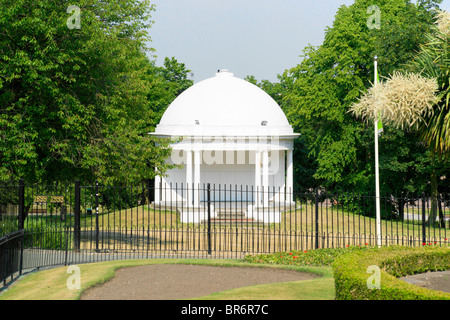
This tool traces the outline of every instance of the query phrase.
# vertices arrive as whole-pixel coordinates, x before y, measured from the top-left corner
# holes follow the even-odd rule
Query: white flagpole
[[[377,245],[379,247],[381,247],[381,234],[380,201],[379,178],[379,167],[378,144],[378,113],[375,116],[375,122],[374,126],[375,132],[375,172],[376,194],[376,223]],[[378,81],[377,60],[377,55],[374,58],[374,83],[376,87]]]

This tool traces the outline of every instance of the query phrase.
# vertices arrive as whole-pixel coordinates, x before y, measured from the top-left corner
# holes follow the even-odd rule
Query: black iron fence
[[[17,185],[0,185],[0,237],[23,229],[23,268],[130,258],[173,257],[215,257],[238,258],[247,254],[351,246],[376,246],[379,238],[382,246],[393,245],[417,246],[447,244],[450,230],[450,198],[442,195],[434,199],[421,195],[384,196],[380,199],[381,207],[380,234],[378,239],[374,196],[313,190],[304,192],[289,192],[283,189],[265,188],[261,190],[245,186],[225,186],[210,184],[194,187],[179,185],[102,186],[97,184],[88,187],[80,184],[47,186],[27,185],[21,180]],[[6,255],[2,254],[1,261],[5,260]]]
[[[0,280],[5,284],[10,276],[12,280],[15,273],[21,273],[22,269],[23,247],[23,236],[24,234],[23,229],[19,231],[13,232],[5,236],[0,239]]]

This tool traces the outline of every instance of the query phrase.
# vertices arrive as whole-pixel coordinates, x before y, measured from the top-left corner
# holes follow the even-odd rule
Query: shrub
[[[303,251],[296,251],[280,252],[271,254],[249,255],[245,257],[245,262],[256,263],[282,264],[293,265],[323,266],[329,266],[339,257],[346,254],[357,251],[371,251],[375,249],[367,246],[359,247],[351,246],[353,247],[339,248],[328,248]]]
[[[0,221],[0,237],[6,236],[8,234],[18,230],[18,221],[17,216],[3,216],[3,217]]]
[[[245,262],[292,265],[325,266],[332,266],[334,274],[335,283],[336,299],[341,300],[432,300],[444,299],[450,300],[450,293],[441,292],[419,287],[398,279],[398,277],[431,271],[450,270],[450,247],[435,247],[427,245],[419,248],[400,247],[396,246],[378,248],[368,247],[353,247],[320,249],[305,251],[292,251],[269,254],[249,255],[245,257]],[[380,270],[380,289],[369,289],[367,282],[371,275],[368,271],[369,266],[377,266]]]
[[[399,279],[397,277],[430,271],[446,270],[450,269],[450,251],[448,247],[434,247],[427,246],[418,248],[394,247],[384,247],[371,252],[357,251],[338,257],[332,265],[334,274],[335,282],[336,299],[341,300],[439,300],[441,299],[450,300],[450,293],[432,290],[413,285]],[[372,265],[380,267],[380,288],[370,289],[367,283],[370,276],[367,269]]]
[[[34,228],[25,230],[24,241],[24,247],[27,248],[52,249],[53,250],[65,250],[66,248],[71,249],[71,244],[67,230],[63,228],[59,227],[50,226],[50,227],[45,224],[42,224]]]

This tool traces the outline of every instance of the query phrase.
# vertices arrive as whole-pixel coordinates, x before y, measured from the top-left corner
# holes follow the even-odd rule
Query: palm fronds
[[[372,87],[348,110],[355,115],[368,121],[381,116],[384,121],[398,128],[417,130],[423,141],[429,146],[431,151],[441,156],[450,156],[450,115],[449,111],[450,91],[450,56],[448,51],[450,35],[450,13],[441,10],[436,16],[436,27],[434,31],[427,35],[427,41],[415,57],[405,68],[403,72],[396,71],[385,81],[376,86]]]

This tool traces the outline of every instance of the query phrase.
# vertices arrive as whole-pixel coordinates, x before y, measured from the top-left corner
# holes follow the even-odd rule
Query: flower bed
[[[249,255],[245,257],[245,262],[258,263],[280,264],[289,265],[323,266],[329,266],[339,257],[346,254],[354,252],[371,252],[377,250],[366,245],[363,247],[358,247],[354,246],[342,248],[330,248],[302,251],[296,251],[280,252],[271,254]]]

